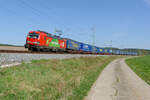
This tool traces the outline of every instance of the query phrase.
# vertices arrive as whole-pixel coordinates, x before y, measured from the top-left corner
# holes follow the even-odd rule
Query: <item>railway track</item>
[[[34,54],[82,54],[86,55],[87,54],[91,54],[89,53],[81,53],[77,52],[79,53],[75,52],[51,52],[53,51],[49,52],[45,52],[41,51],[43,52],[37,51],[39,52],[35,51],[28,51],[14,50],[0,50],[0,53],[21,53]],[[96,55],[98,54],[93,54]]]
[[[31,51],[27,51],[13,50],[0,50],[0,53],[23,53],[36,54],[68,54],[64,52],[37,52]],[[70,52],[70,54],[71,54],[71,53]]]
[[[38,51],[39,52],[35,51],[29,51],[15,50],[0,50],[0,53],[20,53],[24,54],[22,53],[31,54],[76,54],[89,55],[87,54],[94,55],[111,55],[109,54],[102,54],[88,53],[74,52],[68,51],[70,52],[55,52],[51,51],[51,52],[46,51],[48,52]]]
[[[0,53],[31,53],[28,51],[24,51],[12,50],[0,50]]]

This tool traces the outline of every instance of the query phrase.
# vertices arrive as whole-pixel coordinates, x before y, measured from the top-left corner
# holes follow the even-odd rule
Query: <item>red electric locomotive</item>
[[[49,33],[42,31],[30,31],[26,39],[26,42],[25,47],[29,49],[27,50],[36,51],[66,51],[66,40],[62,38],[58,37],[60,36],[53,35]]]

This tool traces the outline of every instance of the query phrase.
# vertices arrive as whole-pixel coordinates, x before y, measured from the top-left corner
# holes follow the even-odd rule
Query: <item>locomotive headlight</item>
[[[30,41],[26,41],[28,43],[32,43]]]
[[[40,42],[32,42],[35,44],[40,44]]]

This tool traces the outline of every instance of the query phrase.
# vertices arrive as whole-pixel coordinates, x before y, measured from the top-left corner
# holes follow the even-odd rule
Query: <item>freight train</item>
[[[30,31],[27,36],[26,41],[25,48],[28,48],[29,51],[36,51],[53,52],[63,52],[72,53],[89,54],[93,54],[110,55],[137,55],[137,53],[136,52],[132,52],[119,50],[113,50],[110,48],[104,48],[91,45],[76,41],[71,39],[65,38],[63,38],[59,36],[53,35],[53,34],[42,31]]]

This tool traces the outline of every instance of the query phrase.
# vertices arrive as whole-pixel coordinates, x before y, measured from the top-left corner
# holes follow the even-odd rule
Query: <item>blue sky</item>
[[[96,45],[102,47],[111,45],[111,40],[113,47],[124,48],[141,48],[150,49],[150,44],[149,46],[150,41],[149,36],[150,38],[150,0],[0,0],[0,24],[0,43],[23,45],[25,41],[27,33],[32,30],[41,30],[53,33],[55,28],[63,31],[63,36],[87,43],[92,44],[92,32],[93,27],[95,31],[95,37]]]

